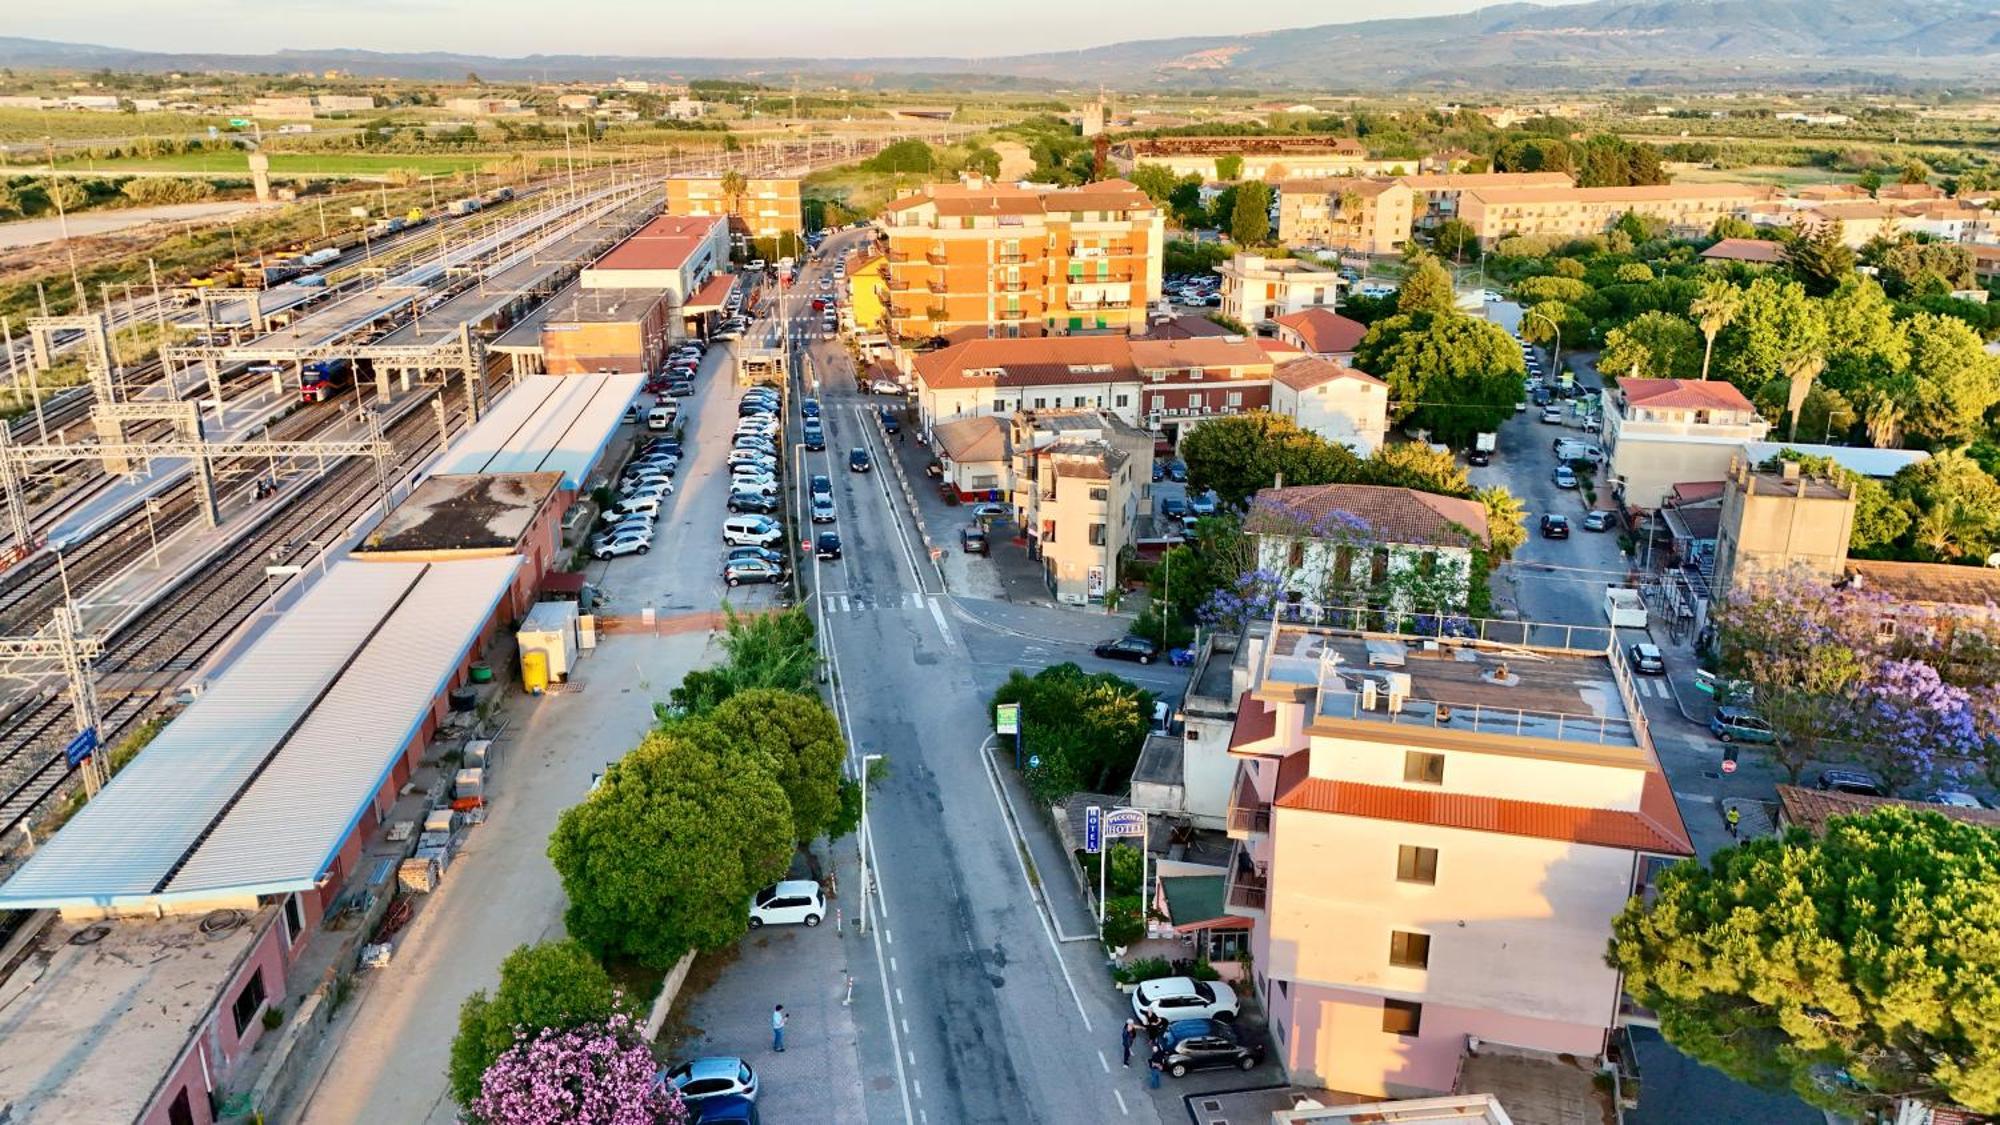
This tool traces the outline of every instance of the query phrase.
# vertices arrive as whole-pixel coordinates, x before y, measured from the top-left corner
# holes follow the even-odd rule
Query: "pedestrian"
[[[1121,1034],[1122,1048],[1122,1065],[1129,1068],[1133,1043],[1140,1029],[1138,1022],[1132,1018],[1128,1018],[1124,1023]]]
[[[771,1019],[772,1035],[772,1048],[774,1052],[782,1053],[785,1049],[784,1042],[784,1031],[789,1018],[781,1004],[774,1007]]]
[[[1163,1044],[1156,1042],[1151,1051],[1149,1061],[1149,1088],[1158,1089],[1161,1083],[1161,1076],[1165,1066],[1165,1048]]]
[[[1739,833],[1740,809],[1735,806],[1731,806],[1724,812],[1729,832],[1732,838],[1737,838]]]

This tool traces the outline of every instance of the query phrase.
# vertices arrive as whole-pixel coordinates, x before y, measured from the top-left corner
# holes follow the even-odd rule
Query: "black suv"
[[[869,455],[865,449],[856,448],[850,451],[849,466],[851,472],[860,473],[869,472],[872,468],[872,463]]]
[[[1235,1032],[1227,1025],[1213,1019],[1190,1019],[1171,1023],[1159,1040],[1162,1069],[1178,1079],[1193,1070],[1232,1067],[1247,1071],[1253,1069],[1263,1061],[1265,1051],[1261,1045],[1245,1045],[1239,1041]]]

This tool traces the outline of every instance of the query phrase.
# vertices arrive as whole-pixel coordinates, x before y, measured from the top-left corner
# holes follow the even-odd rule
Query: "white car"
[[[629,529],[616,531],[610,536],[593,544],[592,553],[595,558],[603,560],[634,553],[643,555],[649,551],[652,540],[652,533]]]
[[[1181,1020],[1198,1018],[1233,1021],[1238,1013],[1238,999],[1227,982],[1198,980],[1190,977],[1170,977],[1141,982],[1133,991],[1132,1004],[1135,1015],[1144,1023],[1156,1017],[1170,1023]]]
[[[737,514],[726,518],[723,529],[723,539],[726,545],[772,546],[783,540],[784,534],[778,521],[769,516],[757,514]]]
[[[810,880],[787,880],[763,889],[753,896],[749,908],[749,925],[753,930],[768,924],[802,924],[809,927],[817,926],[825,914],[825,904],[818,884]]]
[[[667,480],[658,480],[623,492],[620,498],[621,502],[637,499],[656,499],[670,496],[674,490],[672,482]]]
[[[776,459],[751,449],[737,449],[731,451],[726,463],[732,468],[739,466],[750,466],[774,472],[777,465]]]
[[[663,495],[639,495],[622,500],[615,510],[621,517],[636,514],[643,514],[656,519],[662,505]]]
[[[836,518],[836,512],[834,504],[830,497],[815,494],[810,501],[810,521],[815,524],[835,522]]]
[[[735,431],[737,435],[754,434],[767,437],[776,435],[780,429],[779,423],[773,418],[766,416],[753,416],[740,419]]]

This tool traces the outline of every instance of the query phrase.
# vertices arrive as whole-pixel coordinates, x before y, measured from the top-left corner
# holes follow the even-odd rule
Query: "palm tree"
[[[1714,341],[1721,330],[1733,321],[1740,311],[1742,302],[1742,292],[1729,282],[1716,280],[1704,283],[1700,295],[1690,304],[1690,312],[1696,320],[1705,338],[1705,346],[1700,378],[1705,381],[1708,377]]]
[[[1814,350],[1801,350],[1786,357],[1782,366],[1789,383],[1787,406],[1791,421],[1787,440],[1796,441],[1801,409],[1817,376],[1824,370],[1826,363],[1825,356]]]
[[[1504,487],[1494,486],[1478,490],[1473,497],[1486,508],[1490,554],[1496,562],[1506,560],[1527,538],[1526,524],[1527,510],[1521,500]]]
[[[1864,418],[1869,441],[1876,448],[1894,448],[1900,444],[1904,408],[1898,400],[1879,389],[1870,389],[1864,408]]]

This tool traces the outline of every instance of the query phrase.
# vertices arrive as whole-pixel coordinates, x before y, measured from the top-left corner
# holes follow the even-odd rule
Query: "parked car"
[[[728,586],[735,587],[745,583],[776,583],[784,580],[785,572],[781,567],[768,561],[751,559],[733,560],[724,566],[723,579]]]
[[[1170,1024],[1159,1040],[1163,1070],[1177,1079],[1194,1070],[1228,1067],[1249,1071],[1260,1064],[1264,1056],[1262,1045],[1244,1045],[1228,1025],[1213,1019],[1188,1019]]]
[[[1614,526],[1615,514],[1607,509],[1594,509],[1587,513],[1582,522],[1583,529],[1598,532],[1609,530]]]
[[[778,463],[775,457],[750,449],[732,449],[726,460],[726,465],[732,468],[741,465],[752,465],[772,472],[776,471]]]
[[[1551,404],[1544,406],[1540,415],[1540,422],[1550,424],[1561,424],[1564,419],[1564,410],[1559,406]],[[1544,390],[1538,390],[1535,395],[1538,402],[1545,402],[1548,393]]]
[[[1988,806],[1973,794],[1960,790],[1940,790],[1927,795],[1926,800],[1930,803],[1957,808],[1982,809]]]
[[[760,490],[750,489],[733,489],[728,499],[726,506],[731,513],[749,513],[770,514],[779,511],[779,504],[776,498]]]
[[[887,395],[900,395],[904,393],[903,385],[893,380],[885,379],[875,379],[869,381],[864,389],[868,393]]]
[[[1160,505],[1161,513],[1166,519],[1181,520],[1187,516],[1189,511],[1187,503],[1179,497],[1169,497],[1162,498]]]
[[[1198,517],[1215,515],[1219,508],[1219,497],[1213,489],[1190,496],[1187,501],[1188,509],[1191,514]]]
[[[1010,518],[1010,509],[1002,504],[989,502],[976,505],[971,512],[973,517],[983,522],[998,522]]]
[[[1821,790],[1876,797],[1886,797],[1890,795],[1884,785],[1870,774],[1862,770],[1836,768],[1822,770],[1817,778],[1816,787]]]
[[[760,890],[752,898],[749,909],[749,926],[754,929],[767,924],[802,924],[808,927],[817,926],[824,916],[826,908],[819,883],[811,880],[785,880]]]
[[[960,537],[962,551],[967,554],[990,555],[989,537],[983,527],[975,525],[961,528]]]
[[[1150,638],[1129,635],[1095,646],[1092,652],[1101,659],[1132,661],[1144,665],[1149,664],[1158,656],[1159,646]]]
[[[730,548],[725,556],[725,563],[746,560],[759,560],[781,567],[786,567],[786,557],[783,553],[769,548],[751,545],[743,545]]]
[[[806,450],[814,452],[824,451],[826,447],[824,431],[817,423],[809,423],[802,428],[803,443]]]
[[[823,531],[817,534],[815,542],[815,551],[816,557],[822,560],[836,560],[842,558],[842,545],[839,535],[832,531]]]
[[[1170,977],[1140,982],[1131,994],[1133,1011],[1141,1023],[1150,1023],[1157,1018],[1172,1023],[1191,1018],[1215,1019],[1229,1022],[1236,1018],[1239,1006],[1237,996],[1226,982],[1198,980],[1190,977]]]
[[[1188,478],[1187,467],[1184,461],[1176,459],[1169,461],[1166,474],[1170,480],[1180,483],[1185,483]]]
[[[743,514],[728,517],[723,524],[723,541],[730,545],[744,545],[771,546],[783,540],[783,530],[776,520],[762,514]]]
[[[1574,471],[1567,464],[1558,464],[1552,472],[1552,480],[1556,488],[1566,490],[1572,490],[1578,488],[1578,479]]]
[[[880,412],[881,425],[885,433],[896,434],[900,432],[900,422],[893,413],[885,409]]]
[[[688,1125],[762,1125],[756,1102],[740,1095],[719,1095],[690,1103],[691,1117]]]
[[[647,492],[633,495],[621,500],[613,511],[620,517],[641,514],[651,518],[656,518],[664,501],[665,493]]]
[[[811,499],[809,507],[809,516],[812,523],[817,524],[834,522],[837,517],[834,504],[830,496],[815,495]]]
[[[652,533],[632,529],[618,531],[610,536],[593,542],[591,552],[596,559],[605,560],[629,554],[646,554],[650,549]]]
[[[1776,735],[1768,723],[1759,715],[1747,708],[1724,706],[1717,708],[1709,723],[1710,731],[1723,743],[1738,742],[1768,744],[1776,741]]]
[[[686,1062],[666,1072],[664,1081],[678,1092],[683,1100],[692,1103],[714,1098],[734,1096],[754,1101],[759,1091],[758,1077],[748,1063],[737,1057],[705,1057]]]
[[[807,418],[818,418],[821,414],[821,406],[817,399],[808,397],[801,400],[800,408],[802,417]]]
[[[1666,670],[1662,651],[1654,643],[1633,643],[1628,650],[1629,661],[1635,670],[1645,675],[1664,675]]]
[[[851,472],[858,473],[866,473],[872,471],[872,462],[869,455],[865,449],[855,448],[850,451],[848,464]]]
[[[1154,460],[1152,467],[1151,478],[1154,483],[1162,482],[1166,476],[1166,462],[1159,460]]]
[[[1546,539],[1567,539],[1570,534],[1570,526],[1566,517],[1558,514],[1544,514],[1540,520],[1540,535]]]

